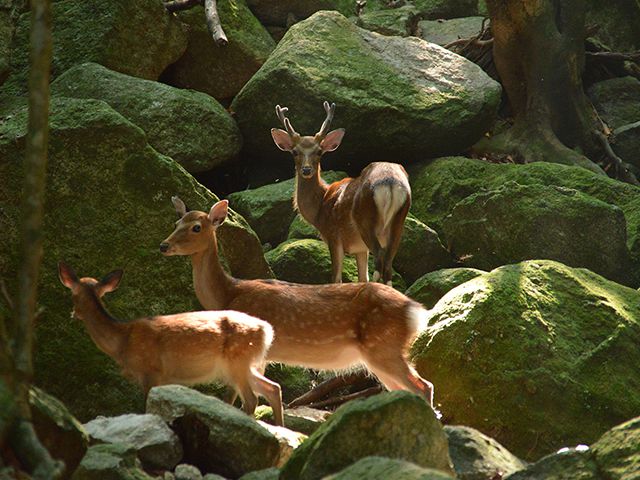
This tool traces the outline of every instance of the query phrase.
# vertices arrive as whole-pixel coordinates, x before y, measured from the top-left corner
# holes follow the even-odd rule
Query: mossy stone
[[[423,468],[407,461],[379,456],[370,456],[357,461],[337,474],[326,477],[327,480],[451,480],[455,478],[440,471],[428,468]]]
[[[87,62],[95,62],[116,71],[141,78],[156,80],[166,67],[179,59],[188,44],[184,26],[172,15],[167,12],[162,3],[155,0],[62,0],[53,2],[52,7],[53,53],[51,75],[55,78],[74,65]],[[12,75],[5,86],[16,92],[25,92],[27,85],[30,20],[30,12],[19,17],[15,36],[11,63]]]
[[[640,168],[640,120],[634,123],[622,126],[613,131],[613,139],[612,146],[617,155],[621,157],[625,161],[633,166],[633,167]]]
[[[71,480],[152,480],[155,478],[145,473],[142,469],[134,448],[127,444],[105,444],[95,445],[89,448],[81,463],[71,478]]]
[[[288,240],[305,239],[321,239],[321,236],[318,230],[312,225],[307,222],[300,214],[296,214],[296,215],[290,225],[287,237]]]
[[[636,367],[640,361],[640,292],[609,281],[589,270],[572,268],[551,260],[537,260],[501,267],[458,286],[445,295],[428,314],[429,326],[413,344],[411,354],[418,372],[434,383],[436,398],[448,423],[466,425],[483,431],[526,460],[534,459],[565,446],[592,442],[609,428],[635,415],[640,407],[640,385]]]
[[[51,86],[53,95],[75,98],[91,98],[105,101],[115,110],[145,131],[150,145],[160,153],[169,156],[179,163],[189,172],[207,171],[236,159],[239,153],[242,141],[239,130],[230,114],[216,100],[205,94],[191,90],[179,89],[157,82],[138,78],[115,72],[93,62],[73,67],[56,79]]]
[[[338,105],[332,126],[346,128],[346,136],[339,149],[329,155],[323,161],[327,169],[347,168],[351,171],[359,169],[373,161],[383,160],[406,164],[424,158],[463,151],[479,139],[495,120],[502,88],[476,65],[451,52],[413,37],[407,38],[381,36],[358,27],[337,12],[322,11],[291,27],[264,65],[245,86],[231,104],[245,141],[243,150],[250,161],[250,175],[255,182],[268,183],[290,171],[283,159],[283,154],[273,143],[269,129],[279,126],[273,109],[276,104],[289,106],[289,116],[296,130],[302,134],[312,134],[318,130],[325,116],[322,106],[323,101],[330,100]]]
[[[627,245],[626,221],[620,208],[573,189],[564,187],[537,185],[521,185],[514,182],[508,182],[497,189],[473,194],[460,201],[444,221],[443,229],[450,248],[465,266],[486,270],[490,270],[499,266],[530,259],[552,259],[573,267],[584,267],[619,283],[630,285],[637,284],[637,276],[633,270]]]
[[[271,468],[265,469],[251,472],[246,474],[242,476],[239,480],[279,480],[280,470],[277,468],[273,467]]]
[[[384,35],[400,36],[404,37],[414,35],[420,16],[420,12],[415,6],[408,4],[399,8],[369,11],[365,7],[365,12],[359,16],[350,18],[356,25],[361,28]]]
[[[478,4],[477,0],[412,0],[412,2],[419,10],[424,17],[430,20],[447,19],[466,17],[477,15]]]
[[[329,411],[319,410],[303,406],[284,410],[284,423],[289,430],[302,433],[306,435],[310,435],[316,431],[327,419],[332,414]],[[272,407],[265,405],[261,405],[256,410],[255,415],[255,419],[272,424],[274,421]]]
[[[299,480],[318,479],[330,474],[336,473],[360,459],[368,456],[383,455],[411,462],[423,467],[434,468],[448,474],[453,474],[446,437],[442,428],[433,411],[420,396],[401,391],[382,393],[366,399],[349,402],[341,407],[295,451],[286,465],[282,468],[281,480]]]
[[[628,76],[609,79],[596,83],[589,87],[588,92],[589,97],[593,103],[599,115],[606,123],[613,130],[626,125],[640,121],[640,80],[634,77]]]
[[[547,455],[525,469],[519,471],[507,476],[504,480],[610,480],[601,476],[597,465],[590,452],[583,449],[568,448],[553,454]]]
[[[604,434],[592,446],[592,451],[602,476],[608,479],[619,480],[625,480],[633,478],[640,470],[640,417],[636,417],[620,425],[616,426]]]
[[[445,243],[449,240],[443,233],[444,219],[460,201],[471,195],[496,189],[507,182],[512,181],[522,185],[543,185],[570,188],[620,208],[626,220],[627,242],[634,266],[640,264],[640,188],[580,168],[543,162],[522,165],[508,164],[497,164],[460,157],[448,157],[418,164],[409,169],[413,197],[412,212],[416,217],[440,233]]]
[[[635,0],[614,0],[607,2],[602,2],[598,0],[587,0],[586,5],[586,24],[591,25],[597,25],[598,27],[593,36],[614,51],[625,52],[640,50],[640,4]]]
[[[406,290],[405,294],[411,298],[421,303],[427,308],[431,308],[448,292],[459,285],[487,272],[477,269],[460,267],[458,268],[453,268],[437,270],[424,275],[417,280]]]
[[[51,103],[48,171],[44,225],[44,253],[40,280],[39,305],[45,309],[36,324],[35,383],[62,401],[83,422],[99,414],[112,415],[142,410],[142,393],[139,387],[126,381],[113,361],[95,347],[81,322],[69,318],[72,304],[70,291],[60,284],[57,273],[57,262],[64,258],[79,274],[99,277],[116,268],[124,267],[126,272],[120,288],[104,298],[109,309],[117,318],[132,319],[145,315],[174,313],[199,309],[192,287],[191,265],[185,258],[163,258],[158,251],[158,244],[172,232],[176,216],[169,197],[178,193],[191,208],[208,209],[218,199],[172,160],[159,154],[148,145],[144,132],[102,101],[54,98]],[[0,223],[7,246],[0,255],[0,269],[11,293],[15,292],[19,257],[18,237],[27,111],[22,110],[0,125],[0,177],[7,180],[0,183],[0,203],[3,207]],[[220,229],[220,239],[225,261],[237,277],[252,278],[268,276],[270,272],[256,236],[240,216],[234,212]],[[0,310],[8,314],[1,301]]]
[[[168,68],[163,77],[164,81],[177,87],[197,90],[208,94],[219,100],[232,99],[268,58],[275,47],[275,42],[266,30],[253,15],[246,5],[245,0],[229,0],[218,3],[218,11],[221,23],[229,42],[226,46],[220,47],[215,44],[207,27],[203,7],[199,6],[179,13],[178,18],[188,26],[188,45],[184,55]]]
[[[429,42],[444,46],[459,39],[471,38],[478,34],[482,28],[483,17],[479,16],[470,17],[454,18],[448,20],[426,20],[418,22],[418,36]]]

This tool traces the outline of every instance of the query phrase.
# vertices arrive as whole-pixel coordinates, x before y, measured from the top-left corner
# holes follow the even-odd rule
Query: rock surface
[[[231,99],[263,64],[275,47],[275,43],[269,34],[248,9],[244,0],[219,2],[218,9],[221,23],[230,43],[224,47],[218,47],[214,42],[207,28],[203,7],[198,6],[187,11],[180,12],[177,17],[188,26],[188,46],[183,56],[166,70],[162,77],[165,82],[177,87],[197,90],[208,94],[219,100]]]
[[[479,33],[482,26],[483,17],[479,16],[472,17],[454,18],[447,20],[426,20],[418,22],[418,36],[427,41],[439,45],[444,46],[459,39],[471,38]]]
[[[351,169],[358,169],[375,160],[384,160],[407,164],[423,158],[462,151],[475,142],[492,125],[500,98],[501,87],[486,75],[478,66],[440,47],[415,38],[386,37],[358,28],[337,12],[319,12],[290,29],[261,69],[235,98],[232,107],[245,140],[244,151],[248,157],[261,160],[251,164],[252,174],[256,180],[265,183],[284,176],[287,171],[282,152],[273,144],[269,128],[280,126],[272,108],[277,104],[290,106],[289,116],[296,130],[303,134],[312,134],[318,130],[324,118],[322,103],[326,99],[338,104],[333,126],[346,128],[347,133],[341,147],[325,159],[328,170],[351,161]]]
[[[98,99],[106,102],[115,110],[145,131],[150,145],[159,152],[172,158],[190,172],[202,172],[224,164],[236,158],[240,151],[242,140],[235,122],[226,110],[214,99],[203,93],[175,88],[156,82],[137,78],[115,72],[97,64],[89,63],[71,68],[52,83],[52,94],[65,97]]]
[[[432,409],[420,397],[406,392],[397,391],[379,394],[363,400],[352,401],[341,407],[295,451],[288,463],[282,468],[281,480],[304,480],[321,478],[332,473],[336,473],[360,459],[368,456],[385,455],[412,462],[423,467],[435,468],[445,473],[453,474],[446,437]]]
[[[153,480],[154,478],[143,471],[137,458],[135,449],[128,445],[118,444],[102,444],[90,447],[79,466],[71,478],[71,480]]]
[[[622,126],[613,131],[613,138],[612,147],[618,156],[622,158],[625,162],[629,163],[637,168],[640,168],[640,120],[634,123]]]
[[[405,5],[399,8],[379,10],[368,12],[366,8],[364,13],[357,17],[352,17],[352,19],[357,26],[364,29],[384,35],[406,37],[414,34],[416,30],[420,14],[419,10],[412,5]]]
[[[51,103],[47,197],[47,213],[44,220],[44,255],[41,273],[39,304],[45,309],[36,326],[37,342],[35,361],[36,384],[62,400],[82,422],[99,415],[114,415],[142,410],[142,391],[124,379],[115,363],[96,348],[80,322],[69,318],[72,305],[70,292],[60,284],[57,273],[57,262],[64,258],[80,275],[100,276],[121,266],[126,269],[121,289],[105,298],[110,311],[119,318],[131,319],[145,315],[175,313],[199,308],[192,289],[191,266],[184,258],[161,258],[157,246],[172,230],[176,215],[169,197],[178,193],[191,208],[208,209],[217,199],[168,157],[160,155],[148,145],[144,132],[101,101],[58,98]],[[21,110],[0,125],[0,179],[0,200],[3,210],[0,225],[7,243],[0,256],[0,270],[7,279],[17,279],[18,251],[18,224],[27,111]],[[233,213],[220,230],[220,240],[226,262],[237,277],[268,277],[269,271],[256,236],[240,216]],[[15,291],[15,284],[8,282],[9,292]],[[7,313],[4,302],[0,302],[0,309]]]
[[[591,442],[612,426],[634,415],[640,407],[640,385],[635,380],[640,353],[635,346],[640,338],[640,293],[605,279],[587,270],[571,268],[556,262],[539,260],[502,267],[462,284],[445,295],[429,313],[429,326],[413,344],[412,357],[420,374],[434,383],[436,398],[448,423],[462,424],[479,429],[509,448],[515,454],[529,461],[565,446]]]
[[[598,29],[593,35],[599,40],[615,51],[628,52],[640,49],[640,5],[636,2],[629,0],[612,0],[608,2],[603,2],[596,0],[587,0],[586,5],[586,23],[590,25],[597,25]]]
[[[147,470],[171,470],[178,464],[182,457],[182,447],[177,436],[158,415],[146,414],[142,415],[132,414],[126,414],[116,417],[99,417],[85,424],[85,428],[93,441],[103,443],[119,443],[131,445],[136,449],[137,455]]]
[[[176,432],[182,441],[185,461],[198,467],[203,472],[220,474],[227,477],[236,478],[249,472],[274,466],[280,457],[280,445],[278,439],[261,425],[238,409],[219,400],[183,386],[172,385],[152,388],[147,399],[147,412],[161,416]]]
[[[633,77],[628,76],[626,77],[609,79],[593,84],[588,90],[588,94],[600,116],[612,130],[614,130],[625,125],[640,121],[640,89],[640,80]]]
[[[316,431],[330,416],[331,412],[311,408],[303,406],[284,410],[284,422],[288,429],[308,435]],[[270,423],[273,423],[273,415],[271,407],[263,405],[257,408],[255,415],[258,420]]]
[[[479,276],[487,272],[481,270],[469,268],[452,268],[448,269],[437,270],[424,275],[414,282],[407,290],[405,294],[411,298],[421,303],[427,308],[431,308],[448,292],[459,285]]]
[[[383,457],[371,456],[360,460],[336,474],[326,477],[327,480],[353,480],[357,479],[368,480],[450,480],[455,478],[440,471],[428,468],[423,468],[409,462],[397,459],[392,459]]]

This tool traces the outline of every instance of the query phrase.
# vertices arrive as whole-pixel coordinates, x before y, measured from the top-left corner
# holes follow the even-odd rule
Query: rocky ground
[[[66,478],[81,479],[400,479],[631,479],[640,475],[640,292],[640,188],[580,168],[548,163],[494,163],[468,157],[469,147],[501,125],[502,86],[478,66],[442,46],[478,33],[487,8],[475,0],[414,0],[390,9],[385,0],[370,0],[358,17],[352,0],[219,0],[220,16],[230,45],[216,48],[206,29],[203,7],[168,15],[160,0],[55,0],[51,115],[45,239],[35,360],[36,377],[31,400],[37,432],[55,457],[66,461]],[[349,402],[332,412],[304,407],[285,410],[285,428],[272,426],[270,408],[260,407],[254,419],[215,398],[222,388],[157,387],[145,402],[139,388],[123,379],[116,365],[96,348],[80,323],[68,318],[72,303],[57,278],[56,263],[65,258],[86,276],[122,267],[127,271],[122,287],[107,300],[110,311],[122,318],[198,309],[188,260],[160,257],[157,245],[171,232],[176,219],[170,196],[178,194],[191,209],[207,210],[220,196],[229,199],[231,211],[219,234],[224,263],[234,276],[318,284],[330,281],[330,255],[319,234],[292,209],[294,163],[272,143],[270,128],[279,126],[273,106],[286,104],[297,131],[312,134],[323,120],[322,101],[337,102],[334,126],[347,128],[343,145],[323,161],[325,181],[341,180],[375,159],[403,163],[409,174],[414,199],[394,267],[394,287],[430,308],[429,325],[412,344],[411,358],[420,374],[434,383],[438,415],[413,394],[391,392]],[[22,170],[26,131],[26,76],[29,15],[17,2],[0,2],[0,226],[6,245],[0,252],[0,278],[15,279]],[[640,80],[629,76],[590,83],[586,92],[612,133],[612,148],[640,171]],[[601,25],[592,39],[623,51],[640,49],[640,7],[620,0],[605,6],[589,0],[588,21]],[[332,375],[272,364],[266,375],[281,384],[286,404]],[[355,260],[347,257],[342,281],[357,280]],[[0,320],[11,314],[0,300]],[[0,478],[11,478],[9,468],[0,466]]]

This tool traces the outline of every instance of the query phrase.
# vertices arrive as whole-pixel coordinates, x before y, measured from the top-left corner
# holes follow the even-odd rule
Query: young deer
[[[231,385],[241,397],[244,411],[252,416],[257,404],[255,392],[264,396],[272,407],[276,423],[283,426],[283,418],[280,386],[264,377],[261,372],[265,362],[265,356],[273,341],[273,329],[267,322],[237,311],[203,311],[141,318],[130,322],[121,322],[110,315],[106,310],[101,299],[103,295],[116,289],[123,275],[122,269],[111,272],[100,281],[88,277],[79,279],[72,268],[64,263],[59,262],[59,275],[61,282],[72,291],[75,316],[83,322],[97,347],[116,361],[123,370],[123,374],[138,382],[146,395],[153,386],[172,384],[192,385],[219,379]]]
[[[425,319],[426,311],[422,306],[390,287],[376,283],[353,283],[341,285],[303,285],[273,280],[242,280],[231,277],[222,268],[218,254],[216,231],[227,216],[228,202],[224,200],[217,202],[208,213],[187,210],[183,202],[175,196],[172,200],[180,218],[173,233],[161,243],[160,250],[165,256],[186,255],[191,257],[195,292],[201,304],[208,309],[231,309],[262,317],[274,327],[275,339],[267,354],[267,360],[319,369],[340,370],[363,363],[389,390],[403,389],[421,394],[433,405],[433,386],[419,376],[406,360],[407,348]]]
[[[286,130],[272,128],[271,132],[274,142],[281,150],[291,152],[295,161],[296,178],[294,197],[294,206],[308,223],[316,227],[329,248],[332,264],[332,275],[334,283],[340,283],[342,278],[342,264],[345,253],[355,254],[358,270],[358,281],[368,282],[368,252],[372,252],[375,259],[374,281],[380,280],[391,286],[392,263],[398,249],[404,225],[411,203],[411,192],[406,171],[401,165],[387,162],[375,162],[364,168],[359,177],[346,179],[330,184],[325,183],[321,177],[320,161],[323,154],[337,149],[345,133],[344,128],[327,132],[335,112],[335,105],[324,101],[326,116],[319,132],[312,136],[302,136],[295,131],[286,115],[288,108],[276,106],[276,113]]]

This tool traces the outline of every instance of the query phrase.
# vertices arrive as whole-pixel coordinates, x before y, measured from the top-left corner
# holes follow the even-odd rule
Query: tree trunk
[[[478,152],[517,153],[525,162],[546,161],[580,166],[602,174],[602,169],[587,157],[596,158],[604,154],[598,134],[603,130],[597,116],[583,89],[582,76],[585,60],[585,3],[581,0],[487,0],[494,40],[493,47],[494,62],[509,100],[514,119],[514,125],[505,132],[478,144]]]

